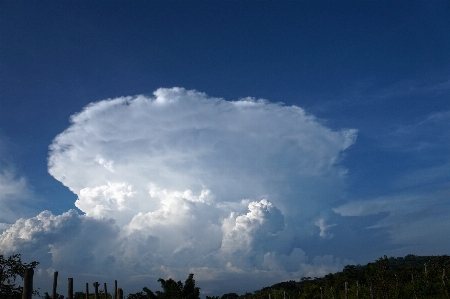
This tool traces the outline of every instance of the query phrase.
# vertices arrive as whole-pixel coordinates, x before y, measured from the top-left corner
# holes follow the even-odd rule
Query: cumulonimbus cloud
[[[178,88],[162,89],[155,90],[153,97],[144,96],[124,97],[92,103],[71,118],[71,126],[56,137],[51,145],[48,163],[50,173],[79,197],[74,204],[86,215],[80,216],[73,212],[59,216],[44,214],[30,226],[42,227],[51,222],[57,227],[56,232],[39,229],[28,238],[21,237],[26,223],[15,225],[3,233],[0,244],[2,250],[34,245],[39,235],[51,249],[53,268],[62,265],[70,270],[70,261],[57,262],[58,250],[70,242],[57,233],[71,228],[78,232],[93,221],[102,223],[90,233],[104,240],[103,235],[115,240],[107,248],[95,242],[87,255],[98,267],[130,277],[144,275],[185,277],[188,271],[197,271],[204,280],[211,282],[210,290],[220,290],[207,277],[240,277],[250,274],[275,280],[313,273],[312,264],[301,249],[301,235],[326,234],[318,230],[315,222],[331,209],[330,203],[338,199],[343,188],[346,171],[339,163],[342,153],[355,142],[356,131],[352,129],[333,131],[299,107],[249,98],[232,101],[210,97],[203,93]],[[337,264],[331,259],[327,266],[333,267]],[[84,235],[76,232],[77,239],[82,240]],[[59,223],[55,219],[72,219]]]

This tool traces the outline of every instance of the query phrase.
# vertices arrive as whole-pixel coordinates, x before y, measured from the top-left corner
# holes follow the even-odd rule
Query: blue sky
[[[450,5],[448,1],[379,2],[371,1],[227,2],[140,2],[27,2],[5,1],[1,3],[0,162],[0,253],[22,252],[25,258],[41,261],[38,283],[48,290],[49,274],[55,268],[63,276],[84,280],[106,270],[120,279],[131,293],[145,285],[155,288],[158,277],[184,279],[192,271],[204,294],[252,291],[272,283],[307,276],[318,276],[341,269],[346,263],[366,263],[386,254],[395,256],[448,254],[450,175]],[[63,237],[69,231],[77,242]],[[73,251],[77,253],[73,259],[63,258]],[[83,251],[78,246],[90,243]]]

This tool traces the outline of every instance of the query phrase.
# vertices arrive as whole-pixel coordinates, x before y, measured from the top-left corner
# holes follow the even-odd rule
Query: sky
[[[1,1],[0,14],[0,254],[21,253],[24,261],[39,261],[34,285],[50,293],[53,271],[59,271],[60,282],[73,276],[75,290],[83,291],[86,282],[112,283],[116,278],[126,294],[139,291],[145,286],[158,290],[157,278],[184,280],[192,273],[204,296],[251,292],[278,282],[320,276],[341,270],[347,264],[366,264],[382,256],[429,255],[449,254],[450,202],[450,2],[444,1],[95,1]]]

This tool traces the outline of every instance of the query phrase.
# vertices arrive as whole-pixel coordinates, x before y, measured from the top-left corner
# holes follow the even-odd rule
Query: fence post
[[[33,268],[28,268],[25,270],[24,277],[24,283],[22,295],[22,299],[30,299],[32,298],[33,288],[33,278],[34,272]]]
[[[118,296],[119,298],[117,299],[123,299],[123,291],[120,287],[118,290]]]
[[[99,299],[98,289],[99,283],[97,282],[95,282],[93,283],[95,295],[95,299]]]
[[[104,295],[104,299],[108,299],[108,297],[107,294],[108,296],[107,289],[107,285],[108,284],[104,283],[104,290],[105,294]]]
[[[68,278],[68,299],[73,299],[73,278]]]
[[[117,289],[117,280],[115,280],[114,285],[114,298],[112,299],[118,299],[117,296],[118,296]]]
[[[89,285],[90,284],[86,283],[86,295],[85,299],[89,299]]]
[[[323,288],[321,285],[320,289],[321,299],[323,299]]]
[[[373,287],[372,281],[370,284],[370,298],[373,299],[374,298]]]
[[[56,291],[57,289],[57,285],[58,271],[55,271],[54,274],[53,286],[52,293],[52,299],[57,299],[57,295]]]

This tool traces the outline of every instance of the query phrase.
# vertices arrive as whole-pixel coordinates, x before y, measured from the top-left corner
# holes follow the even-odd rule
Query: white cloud
[[[224,234],[221,249],[227,253],[234,253],[238,252],[241,255],[251,249],[261,245],[273,238],[276,233],[284,228],[284,218],[280,211],[265,199],[264,199],[259,202],[252,202],[248,205],[249,211],[246,215],[237,216],[234,220],[234,225]],[[226,223],[226,227],[231,224]],[[227,222],[231,221],[227,218]]]
[[[332,234],[328,231],[329,229],[330,228],[336,225],[337,224],[331,224],[327,225],[324,218],[319,218],[314,224],[320,228],[320,237],[325,238],[329,238],[333,237],[333,234]]]
[[[85,215],[81,216],[72,211],[56,216],[45,211],[33,218],[19,220],[0,236],[0,251],[20,250],[45,261],[43,267],[94,275],[107,272],[131,283],[141,282],[142,277],[154,277],[145,285],[154,286],[158,277],[171,276],[181,280],[191,271],[198,274],[197,281],[210,281],[205,287],[212,291],[221,292],[217,280],[228,279],[235,290],[250,291],[267,284],[336,268],[341,262],[332,258],[321,264],[309,258],[301,248],[302,236],[318,235],[314,222],[325,211],[330,211],[330,204],[342,196],[346,171],[339,163],[342,152],[355,142],[356,130],[333,131],[300,108],[251,98],[232,101],[209,97],[203,93],[173,88],[156,90],[153,96],[124,97],[92,103],[71,118],[71,126],[55,138],[50,148],[49,172],[79,197],[75,204]],[[330,226],[323,223],[322,238]]]
[[[33,190],[25,176],[21,175],[19,171],[16,169],[12,153],[16,146],[11,143],[7,137],[3,136],[0,131],[0,233],[6,229],[20,217],[29,217],[33,215],[38,211],[36,207],[37,199],[35,198]]]
[[[449,136],[450,138],[450,110],[441,111],[427,115],[418,121],[408,125],[400,126],[390,134],[391,139],[388,139],[390,146],[395,147],[401,151],[406,151],[422,153],[439,149],[444,149],[448,150],[450,147]]]
[[[438,191],[414,194],[402,193],[395,195],[387,196],[361,201],[356,201],[347,203],[333,209],[338,214],[343,216],[363,217],[383,213],[387,214],[382,219],[363,229],[372,229],[381,228],[389,234],[391,244],[396,246],[385,254],[399,255],[403,255],[407,252],[413,252],[420,255],[443,254],[447,251],[450,246],[450,239],[441,237],[450,229],[450,223],[448,219],[450,208],[448,204],[449,192],[450,189],[447,183],[447,187]]]
[[[49,160],[49,172],[79,196],[77,206],[84,212],[89,213],[92,206],[83,206],[84,198],[80,191],[116,184],[128,184],[133,186],[136,201],[146,204],[125,206],[138,212],[149,212],[157,208],[158,201],[148,197],[149,185],[155,185],[162,189],[199,191],[203,189],[210,189],[217,202],[229,201],[235,202],[245,198],[254,198],[269,194],[278,205],[293,198],[284,196],[290,191],[298,197],[305,197],[313,192],[308,185],[315,184],[333,185],[342,183],[342,170],[336,164],[341,152],[353,143],[355,138],[355,130],[332,131],[323,126],[299,107],[290,107],[248,98],[233,102],[208,97],[204,94],[179,88],[156,90],[154,99],[142,96],[121,98],[91,104],[80,113],[73,116],[71,128],[56,137],[52,145]],[[296,178],[298,186],[295,190],[288,190],[282,186]],[[327,183],[327,177],[333,178]]]
[[[367,221],[364,227],[365,235],[376,235],[373,231],[377,230],[386,233],[388,238],[386,247],[393,248],[383,254],[402,255],[409,253],[429,255],[434,254],[446,254],[450,245],[450,239],[445,237],[445,230],[450,229],[450,223],[449,219],[450,209],[449,201],[450,195],[450,162],[449,158],[450,146],[450,110],[445,110],[427,115],[418,120],[407,125],[403,125],[394,130],[382,141],[383,149],[381,164],[376,167],[387,170],[379,175],[384,185],[380,187],[378,192],[385,192],[382,196],[366,198],[360,198],[337,206],[333,209],[337,214],[351,219],[357,217],[360,223]],[[371,185],[377,186],[379,177],[375,177]]]
[[[136,192],[133,190],[132,186],[125,183],[111,183],[109,182],[105,185],[103,185],[92,188],[84,188],[80,190],[79,197],[75,203],[77,207],[86,212],[86,215],[90,216],[107,217],[114,217],[113,212],[123,212],[127,210],[126,200],[131,201]]]
[[[17,176],[13,170],[9,169],[0,170],[0,225],[4,228],[8,226],[5,224],[11,224],[20,217],[29,214],[30,210],[29,206],[26,205],[26,201],[30,202],[33,197],[29,187],[25,178],[20,176]],[[0,233],[2,230],[0,226]]]
[[[54,215],[48,211],[44,211],[34,217],[26,219],[22,218],[18,220],[0,235],[0,253],[7,255],[14,253],[21,253],[24,261],[36,260],[40,262],[36,276],[35,285],[48,292],[51,288],[48,275],[55,270],[59,272],[61,278],[74,277],[80,282],[81,277],[86,274],[95,277],[101,277],[108,270],[114,277],[117,265],[113,265],[114,255],[119,243],[119,229],[112,220],[95,219],[91,217],[77,215],[77,211],[71,210],[60,215]]]
[[[0,175],[0,197],[3,201],[8,198],[17,198],[25,196],[28,192],[26,184],[25,178],[21,177],[17,178],[12,172],[8,171],[3,171]]]

